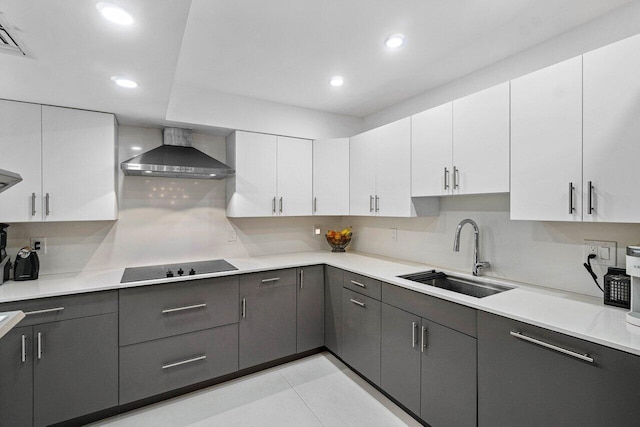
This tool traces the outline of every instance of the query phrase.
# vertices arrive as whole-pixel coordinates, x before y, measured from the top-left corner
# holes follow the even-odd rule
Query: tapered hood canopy
[[[163,134],[163,145],[121,163],[121,169],[125,175],[134,176],[151,176],[198,179],[221,179],[235,175],[235,170],[227,165],[192,147],[191,137],[192,131],[188,129],[174,128],[165,128]]]
[[[22,181],[22,177],[19,174],[0,169],[0,193],[6,190],[12,186]]]

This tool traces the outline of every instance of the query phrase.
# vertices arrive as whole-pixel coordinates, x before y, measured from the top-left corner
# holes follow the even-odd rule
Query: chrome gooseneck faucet
[[[473,263],[472,272],[474,276],[480,276],[482,269],[489,268],[491,263],[484,261],[479,261],[479,230],[478,226],[474,220],[468,219],[463,219],[458,225],[455,233],[453,251],[455,252],[459,252],[460,240],[460,233],[462,229],[465,224],[471,224],[474,229],[474,259]]]

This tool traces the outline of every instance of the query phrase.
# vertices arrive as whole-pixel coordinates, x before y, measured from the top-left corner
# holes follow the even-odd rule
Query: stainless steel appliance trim
[[[574,187],[572,182],[569,182],[569,214],[571,215],[575,211],[575,207],[573,205],[573,195],[575,187]]]
[[[421,329],[421,338],[422,342],[421,347],[421,352],[425,353],[424,352],[427,345],[426,336],[427,328],[423,326]]]
[[[24,312],[25,316],[41,314],[55,312],[62,311],[66,308],[62,307],[57,307],[53,308],[40,310],[37,310],[28,312]]]
[[[522,333],[515,331],[510,331],[510,335],[514,337],[537,345],[572,357],[591,363],[594,363],[594,359],[590,357],[587,353],[582,354],[542,341],[522,334]]]
[[[46,193],[45,202],[46,200],[46,210],[45,212],[47,216],[49,216],[51,212],[50,211],[50,194],[48,193]]]
[[[206,355],[202,355],[196,357],[177,362],[168,364],[162,366],[162,369],[167,369],[175,367],[186,364],[192,363],[203,360],[207,359]]]
[[[38,359],[41,359],[42,357],[42,334],[43,333],[39,332],[37,334],[37,355]]]
[[[353,299],[350,299],[351,302],[359,306],[364,308],[365,306],[366,308],[366,304],[357,300]]]
[[[22,363],[25,363],[26,361],[26,336],[23,334],[21,337],[21,359]]]
[[[416,322],[412,322],[412,347],[415,348],[416,342],[416,334],[417,324]]]
[[[175,308],[167,309],[162,310],[162,314],[166,314],[171,313],[183,311],[196,309],[200,308],[204,308],[208,305],[205,303],[201,303],[203,304],[199,304],[188,306],[184,306]]]
[[[363,288],[366,288],[366,285],[362,283],[358,282],[354,280],[350,280],[351,283]]]
[[[32,193],[31,198],[31,215],[34,216],[36,215],[36,193]]]
[[[281,279],[278,277],[272,277],[274,278],[263,279],[262,278],[261,283],[267,283],[277,281]]]

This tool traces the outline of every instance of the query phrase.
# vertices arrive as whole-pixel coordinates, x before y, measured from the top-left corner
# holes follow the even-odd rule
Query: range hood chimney
[[[0,194],[4,191],[23,180],[19,174],[0,169]]]
[[[227,165],[192,147],[192,129],[166,128],[163,131],[163,145],[121,163],[121,169],[125,175],[134,176],[152,176],[178,178],[203,179],[222,179],[235,175],[235,170]]]

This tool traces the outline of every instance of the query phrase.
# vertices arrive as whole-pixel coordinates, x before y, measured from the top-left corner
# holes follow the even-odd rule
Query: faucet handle
[[[475,276],[479,276],[482,270],[485,269],[489,269],[491,265],[490,266],[490,262],[486,261],[481,261],[483,262],[478,262],[474,264],[474,268],[473,275]]]

